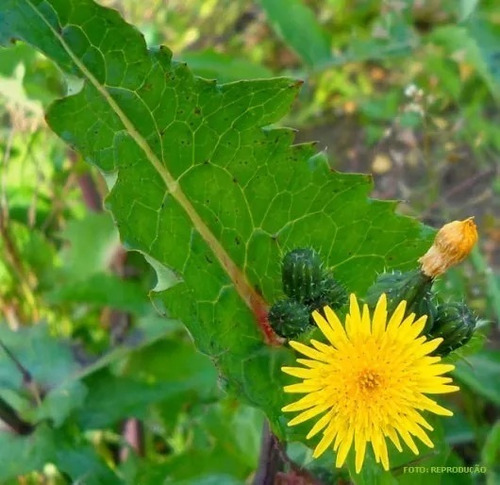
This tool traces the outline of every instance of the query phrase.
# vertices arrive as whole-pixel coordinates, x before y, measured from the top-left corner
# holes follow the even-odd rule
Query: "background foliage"
[[[158,277],[139,253],[124,253],[109,213],[102,212],[102,199],[108,190],[105,180],[48,131],[42,116],[53,99],[81,89],[81,81],[58,70],[54,64],[23,42],[0,50],[0,81],[2,169],[1,180],[2,206],[0,280],[3,319],[0,338],[23,367],[3,353],[0,377],[3,419],[15,431],[0,432],[1,480],[8,483],[20,475],[37,483],[44,477],[52,483],[80,480],[84,483],[244,483],[257,469],[263,413],[224,391],[235,384],[221,379],[208,357],[196,352],[189,336],[180,323],[160,317],[146,296]],[[195,74],[223,82],[286,75],[306,81],[283,125],[299,128],[298,141],[319,139],[320,165],[327,158],[335,169],[374,172],[376,197],[405,200],[399,210],[432,225],[475,214],[481,233],[481,247],[467,263],[438,282],[444,298],[464,298],[487,322],[473,345],[476,352],[457,363],[456,377],[464,389],[453,404],[456,417],[443,423],[441,446],[424,464],[486,464],[488,476],[460,475],[463,483],[497,482],[499,449],[498,410],[500,403],[498,333],[500,302],[498,268],[498,148],[498,67],[499,13],[493,2],[333,2],[268,1],[254,2],[184,2],[101,2],[116,8],[144,33],[148,45],[167,44],[177,60],[186,61]],[[331,469],[331,456],[312,463],[309,449],[297,442],[289,444],[288,456],[330,484],[340,478]],[[256,384],[274,361],[265,351],[243,374],[244,383]],[[454,484],[457,476],[426,476],[417,479]],[[344,261],[343,246],[337,246],[330,264]],[[273,255],[274,267],[268,275],[276,281],[280,254]],[[397,475],[399,483],[415,483],[415,475]],[[362,198],[369,188],[363,178],[349,178],[360,183]],[[392,264],[415,261],[417,250]],[[277,287],[268,281],[266,297]],[[387,478],[365,478],[367,484]],[[226,361],[226,374],[235,366]],[[413,458],[404,455],[399,466]]]

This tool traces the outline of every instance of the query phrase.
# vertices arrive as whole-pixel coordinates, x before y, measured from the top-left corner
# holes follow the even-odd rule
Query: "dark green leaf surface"
[[[383,268],[410,269],[429,244],[429,232],[416,221],[393,215],[394,204],[367,199],[373,183],[368,176],[333,173],[322,157],[315,157],[312,144],[293,145],[293,130],[262,128],[276,122],[287,112],[301,84],[284,78],[238,82],[222,85],[193,77],[185,64],[172,63],[168,49],[147,49],[142,35],[120,18],[117,12],[100,7],[89,0],[3,0],[0,5],[0,42],[16,37],[34,45],[62,68],[86,80],[80,93],[54,103],[46,116],[52,129],[115,182],[107,201],[126,247],[143,253],[161,276],[178,284],[155,295],[158,306],[185,323],[200,350],[211,356],[230,388],[266,411],[278,433],[284,420],[279,408],[283,405],[281,365],[294,357],[288,349],[265,346],[261,330],[267,330],[265,319],[268,305],[281,296],[280,263],[283,253],[296,247],[313,246],[348,290],[363,293]]]

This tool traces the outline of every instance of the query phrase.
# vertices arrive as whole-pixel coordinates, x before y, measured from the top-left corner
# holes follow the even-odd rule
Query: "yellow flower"
[[[462,261],[468,256],[478,239],[477,229],[472,217],[462,221],[454,221],[445,225],[438,231],[433,244],[426,254],[418,260],[422,265],[422,272],[428,276],[433,278],[442,274],[450,267]]]
[[[288,423],[290,427],[316,417],[316,421],[306,438],[310,438],[321,432],[323,437],[314,451],[313,457],[318,457],[333,444],[333,449],[336,453],[336,467],[342,466],[352,446],[355,450],[356,473],[360,471],[364,460],[366,445],[370,442],[377,460],[388,471],[389,465],[386,437],[401,451],[400,437],[415,454],[419,452],[412,437],[416,437],[430,447],[434,447],[424,429],[433,429],[421,414],[422,410],[449,417],[453,414],[425,395],[447,393],[457,391],[459,387],[449,384],[452,379],[441,375],[454,369],[454,365],[440,364],[441,357],[428,355],[441,344],[442,338],[427,341],[425,336],[419,336],[424,327],[426,315],[415,321],[414,313],[405,318],[406,301],[402,301],[388,320],[386,295],[382,294],[371,317],[367,304],[361,313],[355,294],[350,296],[350,308],[344,326],[330,307],[324,307],[325,318],[315,310],[313,316],[319,328],[330,344],[311,340],[312,347],[290,340],[290,346],[308,358],[296,360],[305,367],[283,367],[281,371],[304,380],[300,383],[286,386],[285,392],[307,394],[299,400],[283,408],[285,412],[303,411]]]

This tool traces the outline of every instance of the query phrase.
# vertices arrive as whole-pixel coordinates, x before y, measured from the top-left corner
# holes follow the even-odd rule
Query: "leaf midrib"
[[[252,287],[243,271],[237,266],[219,241],[204,222],[182,190],[179,184],[155,154],[149,145],[110,94],[72,51],[70,47],[36,7],[28,0],[24,0],[35,13],[47,26],[71,59],[85,77],[103,97],[113,111],[117,115],[131,137],[143,151],[146,157],[163,180],[169,193],[179,204],[187,214],[193,225],[210,248],[220,264],[228,275],[241,298],[252,311],[258,325],[262,331],[268,343],[276,343],[276,337],[267,321],[267,315],[268,305],[260,294]]]

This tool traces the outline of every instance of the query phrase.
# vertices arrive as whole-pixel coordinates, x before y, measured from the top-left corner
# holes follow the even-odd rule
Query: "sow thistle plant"
[[[395,214],[394,203],[369,199],[372,183],[369,176],[332,171],[325,154],[318,154],[312,143],[294,144],[294,130],[277,126],[295,100],[302,82],[286,78],[246,80],[225,84],[195,76],[184,62],[177,62],[167,47],[148,47],[143,35],[115,12],[89,0],[1,0],[0,5],[0,44],[9,45],[17,39],[35,47],[67,74],[81,79],[81,89],[52,103],[46,114],[47,125],[66,143],[104,175],[110,186],[106,202],[126,247],[145,256],[158,276],[151,298],[163,315],[184,324],[198,350],[210,357],[232,397],[263,411],[276,438],[283,442],[293,438],[292,430],[283,424],[283,411],[299,413],[289,424],[313,420],[309,436],[321,435],[313,455],[318,456],[333,447],[339,467],[354,448],[358,472],[363,466],[367,445],[371,445],[378,461],[389,469],[387,439],[399,449],[404,445],[418,453],[414,438],[432,447],[425,412],[446,415],[451,413],[427,396],[457,391],[447,374],[453,367],[440,359],[466,342],[472,334],[476,319],[463,303],[437,303],[432,291],[433,279],[466,256],[477,238],[472,220],[453,223],[440,230],[432,248],[421,259],[421,269],[408,271],[431,243],[432,231],[414,219]],[[83,479],[80,471],[66,464],[54,444],[33,468],[49,463],[68,473],[75,483]],[[61,391],[52,399],[65,410],[61,422],[85,409],[87,403],[81,395],[70,400]],[[81,443],[81,434],[54,429],[49,423],[46,432],[52,443]],[[165,481],[185,480],[167,469]],[[288,393],[305,395],[287,406]],[[146,459],[136,468],[146,470],[155,464]],[[104,465],[85,472],[85,478],[104,469]],[[303,380],[291,386],[286,373]],[[401,268],[400,272],[387,272],[375,277],[385,268]],[[236,478],[248,479],[250,465]],[[160,464],[162,472],[168,468],[169,455]],[[304,342],[314,332],[324,337]],[[213,460],[221,465],[230,454]],[[294,248],[282,260],[284,248]],[[142,484],[139,475],[128,481]],[[7,470],[0,478],[13,479]],[[31,448],[31,435],[23,443]],[[295,351],[301,354],[294,367]]]
[[[321,438],[314,450],[313,457],[317,458],[331,446],[336,454],[335,466],[342,467],[350,450],[354,448],[356,474],[362,470],[366,448],[370,442],[377,463],[381,463],[385,471],[390,468],[387,439],[401,452],[403,441],[414,454],[420,454],[414,437],[429,447],[434,446],[427,433],[434,429],[423,416],[424,411],[444,416],[452,416],[452,412],[436,403],[429,395],[453,393],[459,390],[445,374],[453,370],[454,365],[442,363],[442,356],[463,345],[471,338],[476,319],[463,303],[443,304],[433,311],[430,290],[433,279],[467,256],[477,240],[477,231],[472,219],[449,223],[439,231],[431,248],[420,260],[421,269],[405,273],[381,275],[369,292],[371,302],[378,291],[376,305],[364,303],[361,309],[358,296],[350,294],[348,311],[343,322],[329,305],[313,311],[312,316],[326,342],[310,339],[310,346],[292,339],[288,344],[304,357],[296,358],[301,367],[282,367],[282,371],[303,381],[299,383],[286,386],[284,392],[306,395],[282,409],[286,412],[301,412],[287,423],[292,426],[314,419],[314,423],[307,436],[308,440],[321,433]],[[317,255],[309,251],[309,264],[302,264],[302,277],[289,272],[289,256],[285,257],[283,268],[284,291],[305,301],[315,278],[320,287],[321,280]],[[289,291],[302,283],[305,289]],[[432,318],[431,326],[426,324]]]

